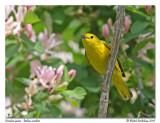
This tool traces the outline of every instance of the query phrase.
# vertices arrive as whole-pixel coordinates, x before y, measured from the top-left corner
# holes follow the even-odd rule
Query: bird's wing
[[[121,63],[120,64],[120,60],[117,58],[118,63],[121,70],[122,76],[125,77],[126,77],[124,71],[124,70]],[[105,46],[110,50],[111,50],[111,46],[105,42],[103,41],[102,41]]]

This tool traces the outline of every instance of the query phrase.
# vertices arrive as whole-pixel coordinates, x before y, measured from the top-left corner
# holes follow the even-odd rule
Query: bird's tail
[[[123,100],[125,100],[131,98],[133,96],[132,93],[127,86],[123,80],[121,82],[115,83],[114,83],[116,87],[116,88]]]

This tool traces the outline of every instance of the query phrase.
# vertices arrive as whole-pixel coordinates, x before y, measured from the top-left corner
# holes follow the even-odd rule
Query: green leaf
[[[51,58],[51,59],[43,61],[42,62],[43,65],[46,65],[51,66],[57,68],[62,64],[63,64],[62,60],[58,58]]]
[[[14,57],[10,60],[7,62],[6,67],[6,68],[17,63],[22,57],[24,55],[20,54],[17,54],[16,57]]]
[[[40,41],[37,41],[34,46],[34,49],[40,53],[42,53],[40,54],[44,53],[44,49]]]
[[[69,97],[65,97],[65,99],[69,102],[75,107],[77,108],[78,106],[78,102],[74,100],[69,99]]]
[[[32,47],[33,48],[35,44],[35,43],[30,40],[25,36],[21,35],[22,36],[16,36],[20,39],[26,44]]]
[[[19,82],[27,86],[29,86],[29,84],[32,80],[33,82],[33,80],[26,78],[16,77],[15,79]]]
[[[78,64],[72,63],[73,64],[69,64],[71,63],[67,64],[67,68],[70,70],[71,69],[75,69],[77,71],[76,74],[76,78],[82,79],[88,77],[88,71],[82,66]]]
[[[64,65],[64,70],[63,74],[62,79],[64,82],[69,82],[68,71],[67,67]]]
[[[52,13],[51,15],[54,23],[59,24],[59,25],[63,24],[64,20],[65,20],[66,16],[64,13],[63,7],[60,6],[56,8],[55,9],[56,12]]]
[[[14,39],[6,39],[5,42],[5,46],[12,44],[16,44],[18,42]]]
[[[140,32],[146,28],[149,24],[148,22],[142,21],[144,22],[140,21],[136,21],[136,23],[135,21],[131,27],[131,31],[132,33],[136,33]]]
[[[130,33],[128,32],[122,39],[122,41],[127,43],[127,42],[131,41],[131,40],[136,38],[141,34],[145,34],[151,32],[148,30],[145,30],[141,31],[137,33]]]
[[[82,100],[87,93],[86,93],[85,89],[84,89],[80,87],[76,87],[74,90],[70,90],[64,91],[61,93],[66,96],[76,98],[74,99]]]
[[[10,58],[14,56],[17,51],[19,47],[18,43],[17,45],[13,45],[7,48],[6,55],[6,57]]]
[[[61,86],[63,87],[58,87],[54,88],[54,91],[60,91],[58,92],[63,91],[64,91],[68,88],[65,86]]]
[[[126,6],[125,9],[128,10],[129,10],[134,13],[139,15],[139,16],[143,17],[147,19],[149,19],[149,16],[148,16],[142,12],[140,11],[139,10],[139,9],[129,6]],[[132,14],[132,16],[133,16],[133,15]]]
[[[36,105],[33,105],[40,113],[39,117],[44,118],[58,118],[62,117],[61,111],[60,110],[57,106],[53,104],[49,104],[43,101],[43,102],[35,104]]]
[[[27,115],[22,116],[25,118],[39,118],[39,116],[40,112],[37,110],[30,110]]]
[[[35,23],[32,25],[34,30],[36,34],[39,34],[40,32],[44,32],[44,28],[47,28],[45,24],[41,21],[40,21],[36,23]]]
[[[32,114],[34,115],[31,117],[35,118],[39,118],[40,113],[39,110],[36,110],[36,112]]]
[[[62,117],[61,111],[60,110],[56,105],[52,104],[47,104],[46,106],[49,110],[52,115],[53,118],[58,118]]]
[[[149,71],[152,72],[153,71],[153,67],[152,64],[149,63],[134,56],[128,56],[129,58],[138,63]]]
[[[81,85],[90,92],[94,93],[98,93],[100,90],[100,83],[96,81],[98,81],[96,77],[87,77],[89,78],[85,78],[80,81],[78,81],[78,85],[79,84]]]
[[[7,57],[5,57],[5,63],[6,65],[9,60],[9,58]]]
[[[13,94],[14,94],[14,90],[11,84],[8,80],[9,79],[5,79],[5,86],[8,91]]]
[[[146,45],[151,39],[147,39],[147,40],[142,41],[136,44],[132,51],[133,55],[135,53]]]
[[[39,17],[32,11],[27,11],[26,16],[25,14],[24,22],[28,24],[32,24],[40,21]]]
[[[44,53],[44,49],[40,41],[38,41],[35,43],[30,40],[25,36],[21,35],[23,36],[16,36],[20,39],[26,44],[30,46],[31,46],[31,48],[39,52],[40,53]]]

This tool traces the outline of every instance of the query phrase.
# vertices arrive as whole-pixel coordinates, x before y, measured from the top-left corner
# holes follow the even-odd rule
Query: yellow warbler
[[[104,76],[108,61],[111,51],[111,46],[109,45],[105,42],[101,40],[100,40],[94,35],[90,33],[86,33],[80,37],[82,37],[82,42],[84,46],[85,50],[85,55],[86,59],[91,66],[99,73]],[[125,74],[122,66],[119,60],[120,59],[117,59],[115,65],[114,71],[113,72],[112,81],[116,87],[120,95],[124,100],[132,97],[132,93],[131,92],[128,88],[123,80],[122,76],[125,77]]]

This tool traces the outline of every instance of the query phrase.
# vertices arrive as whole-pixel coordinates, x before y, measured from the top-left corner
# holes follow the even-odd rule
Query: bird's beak
[[[87,37],[85,35],[81,35],[81,38],[84,39]]]

